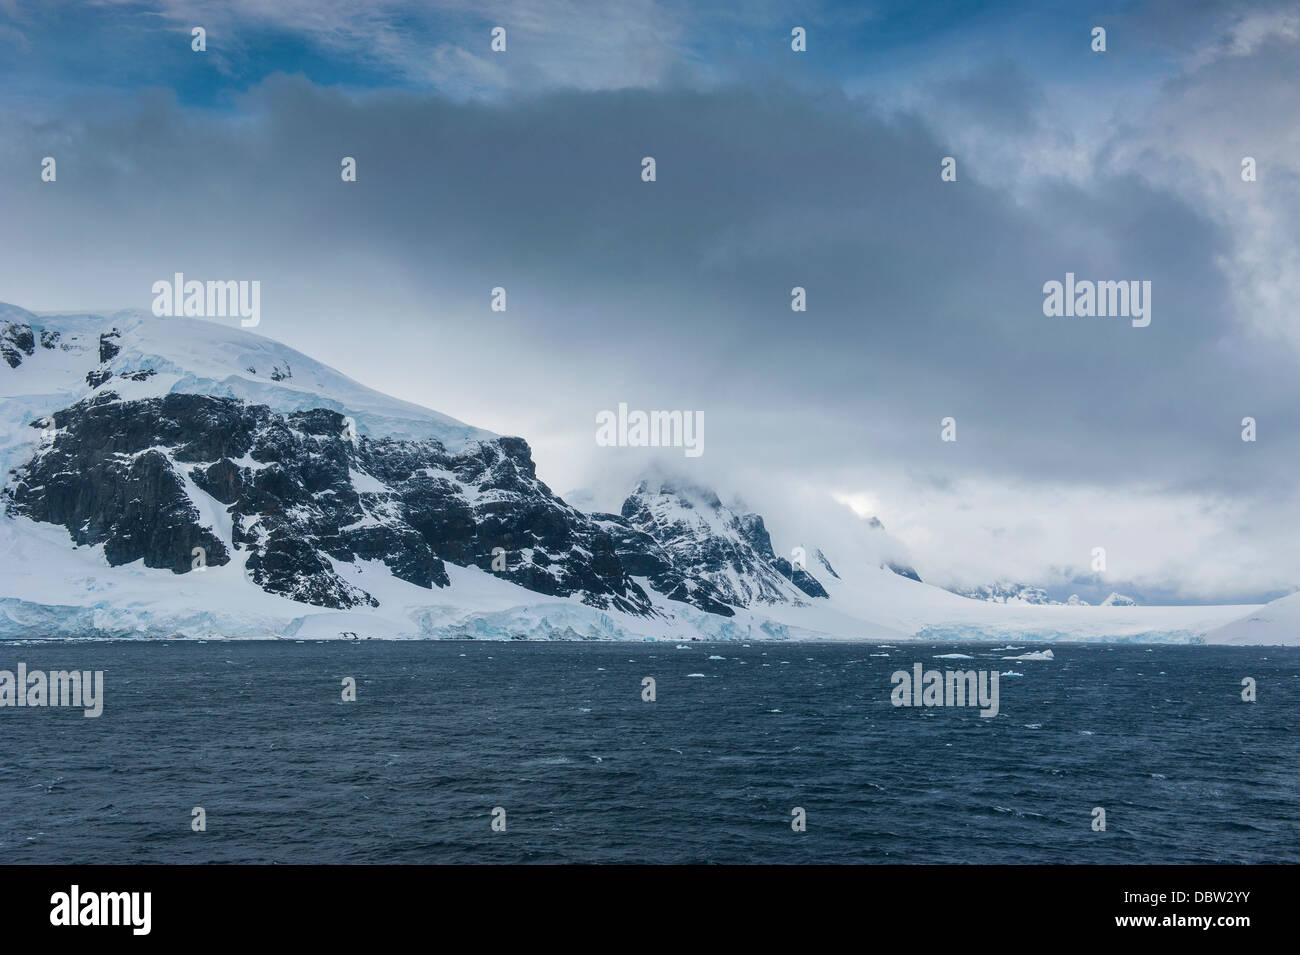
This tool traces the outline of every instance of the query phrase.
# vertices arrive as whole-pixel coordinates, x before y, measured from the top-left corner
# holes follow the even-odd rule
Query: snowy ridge
[[[298,352],[229,325],[135,314],[41,316],[0,304],[0,455],[5,469],[4,514],[0,519],[0,637],[419,638],[645,640],[961,640],[1300,643],[1300,594],[1260,607],[1138,607],[1116,593],[1099,608],[1026,599],[972,600],[920,581],[910,567],[881,557],[878,525],[859,547],[808,547],[807,567],[793,565],[775,548],[761,515],[725,505],[714,491],[681,482],[644,482],[627,497],[619,514],[585,514],[553,495],[537,475],[526,442],[498,436],[367,388]],[[205,558],[191,565],[195,545]]]
[[[112,390],[124,400],[154,397],[171,392],[222,396],[265,405],[281,413],[324,408],[353,418],[358,434],[413,439],[435,439],[451,451],[497,436],[421,406],[390,397],[367,387],[289,347],[237,327],[196,319],[157,318],[144,312],[126,311],[107,316],[81,315],[37,315],[0,302],[0,334],[6,327],[30,327],[38,343],[17,367],[0,376],[0,397],[29,408],[35,417],[71,404],[97,390],[85,379],[89,373],[109,371]],[[42,334],[54,343],[52,348],[39,345]]]
[[[666,551],[675,571],[686,579],[711,586],[715,598],[732,607],[781,604],[807,606],[810,600],[825,596],[825,591],[814,577],[793,567],[774,552],[762,517],[754,513],[738,513],[724,505],[713,490],[674,482],[641,482],[624,503],[620,516],[628,525],[652,538]]]
[[[1273,601],[1261,607],[1254,608],[1246,615],[1211,630],[1205,640],[1211,643],[1237,645],[1300,645],[1300,591]]]

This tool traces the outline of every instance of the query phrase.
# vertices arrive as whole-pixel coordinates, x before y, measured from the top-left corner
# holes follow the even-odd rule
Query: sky
[[[950,587],[1013,580],[1065,593],[1119,590],[1147,602],[1257,602],[1300,586],[1298,463],[1300,459],[1300,122],[1300,7],[1295,3],[1112,2],[630,2],[256,0],[68,3],[0,0],[0,299],[35,311],[149,309],[153,282],[172,275],[262,282],[262,322],[258,329],[371,386],[497,432],[525,436],[548,485],[614,510],[641,475],[676,474],[764,514],[779,550],[852,538],[877,516],[924,578]],[[595,415],[618,406],[702,413],[705,452],[598,446]],[[1044,284],[1078,278],[1151,282],[1151,323],[1044,315]],[[357,159],[357,181],[341,181],[343,156]],[[40,181],[45,156],[57,159],[57,182]],[[806,288],[807,311],[791,311],[793,287]],[[1106,548],[1107,571],[1092,573],[1093,548]],[[940,179],[943,157],[956,159],[957,181]],[[641,180],[644,156],[656,159],[656,181]],[[944,418],[956,419],[956,441],[940,440]],[[504,313],[489,307],[496,286],[508,294]],[[1257,180],[1242,181],[1242,158],[1255,159]],[[192,28],[206,30],[206,51],[191,49]],[[1241,440],[1246,416],[1256,419],[1257,441]],[[806,51],[791,50],[793,28],[806,30]],[[506,29],[506,51],[490,49],[496,26]],[[1096,26],[1106,28],[1106,52],[1091,49]]]

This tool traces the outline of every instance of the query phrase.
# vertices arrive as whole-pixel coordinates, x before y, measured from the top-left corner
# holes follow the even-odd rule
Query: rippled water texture
[[[1300,649],[1055,645],[1053,661],[1008,661],[990,646],[771,644],[572,644],[383,642],[66,643],[4,645],[0,668],[105,670],[105,708],[98,720],[69,709],[0,709],[0,860],[7,862],[808,862],[1299,862],[1296,720],[1300,698]],[[889,675],[916,662],[938,669],[992,669],[1024,675],[1000,677],[1000,715],[984,720],[974,708],[894,708]],[[1241,680],[1257,680],[1259,702],[1241,702]],[[356,679],[358,701],[342,702],[341,680]],[[191,832],[191,810],[205,808],[207,831]],[[506,809],[506,833],[490,829],[493,807]],[[791,831],[792,808],[806,810],[807,832]],[[1108,831],[1092,831],[1092,809],[1106,809]],[[640,699],[645,676],[656,679],[657,702]],[[974,659],[934,659],[958,651]]]

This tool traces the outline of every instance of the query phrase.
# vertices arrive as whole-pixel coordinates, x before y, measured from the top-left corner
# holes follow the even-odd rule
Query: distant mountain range
[[[1003,604],[1090,606],[1089,602],[1074,594],[1070,595],[1065,601],[1058,601],[1051,598],[1043,588],[1028,585],[1006,582],[998,583],[965,589],[954,589],[953,592],[968,598]],[[1137,606],[1137,602],[1129,597],[1112,591],[1098,606],[1117,606],[1128,607]]]
[[[1115,593],[1104,603],[1131,614],[1095,620],[1031,587],[1000,583],[956,596],[926,583],[904,559],[825,554],[819,547],[777,553],[762,515],[728,506],[714,490],[683,480],[643,481],[631,490],[618,513],[586,512],[556,496],[539,477],[526,440],[500,436],[374,391],[290,348],[233,327],[192,319],[159,319],[143,314],[41,316],[0,304],[0,456],[4,469],[4,517],[0,524],[0,635],[418,637],[728,639],[891,638],[918,636],[1196,640],[1255,608],[1142,608]],[[889,543],[879,520],[858,520],[861,539]],[[1007,605],[1036,608],[1040,615],[1027,617]]]

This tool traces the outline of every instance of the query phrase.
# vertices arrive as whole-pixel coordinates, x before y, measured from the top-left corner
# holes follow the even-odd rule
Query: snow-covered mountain
[[[452,452],[496,435],[417,405],[396,399],[367,387],[289,347],[238,328],[196,319],[156,318],[145,312],[121,312],[110,316],[84,315],[40,316],[0,302],[0,354],[11,373],[0,374],[0,398],[17,402],[27,398],[51,411],[87,397],[111,379],[111,390],[124,400],[180,393],[225,397],[265,406],[281,414],[322,408],[352,417],[358,435],[437,440]]]
[[[1000,581],[993,584],[983,585],[974,588],[954,589],[953,592],[967,598],[1002,604],[1029,605],[1061,605],[1081,607],[1089,606],[1089,602],[1074,594],[1070,595],[1065,601],[1058,601],[1051,598],[1043,588],[1023,584]],[[1113,592],[1098,605],[1106,607],[1116,606],[1127,607],[1137,606],[1137,602],[1130,597]]]
[[[1214,629],[1207,635],[1207,642],[1242,645],[1295,645],[1298,641],[1297,636],[1300,632],[1300,592],[1296,592],[1254,609],[1249,614]]]
[[[1027,585],[1002,581],[991,584],[983,585],[973,588],[957,589],[952,592],[968,598],[995,603],[1008,604],[1047,605],[1058,603],[1050,598],[1044,589]]]
[[[27,459],[11,466],[5,491],[9,516],[64,526],[75,545],[101,547],[108,565],[133,564],[183,573],[239,561],[251,584],[307,605],[337,609],[379,605],[374,595],[336,566],[376,560],[399,579],[424,589],[449,585],[444,561],[483,568],[540,594],[578,597],[591,606],[644,615],[653,612],[648,597],[617,562],[612,541],[593,521],[555,497],[536,476],[529,448],[522,439],[495,436],[434,413],[385,398],[298,354],[240,331],[200,322],[119,315],[97,325],[92,318],[41,321],[9,310],[0,338],[12,346],[4,358],[14,374],[6,389],[4,411],[36,415],[5,442],[9,455]],[[25,380],[56,388],[43,394],[13,394]],[[388,426],[401,437],[378,436]]]
[[[0,636],[336,636],[633,639],[1076,638],[1197,640],[1255,608],[1132,608],[1006,607],[965,599],[925,584],[907,563],[880,559],[878,549],[775,548],[763,517],[684,481],[641,482],[616,513],[587,513],[556,496],[539,476],[524,439],[499,436],[369,389],[292,349],[229,325],[137,314],[41,316],[0,304],[0,458],[5,474],[0,532]]]
[[[805,606],[809,600],[828,596],[816,577],[775,553],[761,514],[737,513],[724,505],[713,490],[674,483],[642,481],[624,503],[620,515],[600,514],[593,515],[620,540],[620,553],[635,561],[637,555],[653,552],[663,555],[664,567],[649,575],[665,593],[685,583],[699,594],[707,593],[709,601],[732,607],[783,604]]]

